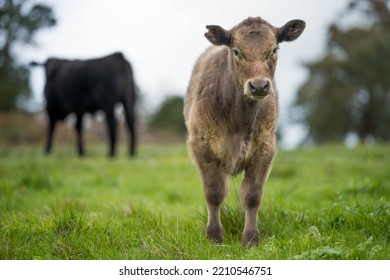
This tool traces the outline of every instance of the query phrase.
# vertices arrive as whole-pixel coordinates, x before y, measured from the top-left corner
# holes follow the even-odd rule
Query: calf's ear
[[[204,35],[212,44],[217,45],[227,45],[229,44],[231,40],[231,36],[229,31],[226,30],[219,26],[215,25],[209,25],[205,27],[209,30]]]
[[[306,24],[304,21],[300,20],[291,20],[281,27],[277,29],[277,33],[278,39],[279,42],[288,41],[292,41],[296,39],[301,35],[305,28]]]

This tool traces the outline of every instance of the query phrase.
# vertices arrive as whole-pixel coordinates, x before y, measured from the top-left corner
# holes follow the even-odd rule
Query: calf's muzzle
[[[271,88],[272,86],[270,80],[266,78],[260,78],[256,79],[252,79],[247,82],[246,88],[246,92],[247,92],[249,96],[255,99],[259,99],[263,98],[269,94],[271,93]]]

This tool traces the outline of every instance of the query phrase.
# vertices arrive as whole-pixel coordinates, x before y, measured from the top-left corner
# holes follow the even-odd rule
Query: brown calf
[[[261,200],[263,185],[267,178],[276,148],[275,136],[278,111],[278,98],[275,86],[274,76],[277,58],[278,44],[284,41],[292,41],[299,37],[305,28],[305,21],[293,19],[280,28],[276,28],[257,16],[245,20],[230,30],[215,25],[207,26],[208,32],[204,34],[213,45],[200,56],[194,67],[185,101],[184,112],[188,135],[187,143],[193,159],[200,173],[208,206],[208,221],[206,232],[208,238],[218,243],[222,242],[223,230],[220,218],[220,208],[227,194],[227,176],[245,172],[240,192],[240,199],[245,211],[245,224],[242,235],[242,244],[247,245],[257,245],[259,241],[259,231],[257,227],[257,218]]]

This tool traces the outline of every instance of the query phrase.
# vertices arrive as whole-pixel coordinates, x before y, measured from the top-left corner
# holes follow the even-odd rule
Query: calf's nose
[[[268,93],[271,85],[269,80],[267,79],[255,79],[248,82],[248,85],[250,93],[254,96],[266,96]]]

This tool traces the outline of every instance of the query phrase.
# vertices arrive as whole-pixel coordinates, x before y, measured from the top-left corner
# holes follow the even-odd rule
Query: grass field
[[[274,162],[274,166],[265,189],[260,212],[259,225],[262,238],[260,246],[252,248],[243,248],[240,239],[243,222],[237,195],[241,180],[240,176],[230,180],[229,196],[222,216],[225,233],[223,245],[214,245],[205,239],[206,209],[199,177],[188,156],[184,145],[170,146],[141,146],[137,159],[130,160],[124,154],[113,160],[105,158],[105,147],[89,147],[88,156],[82,159],[77,158],[73,148],[56,146],[53,155],[44,158],[39,147],[0,148],[0,259],[345,259],[390,259],[390,146],[362,147],[354,149],[339,147],[325,147],[291,151],[279,151]]]

